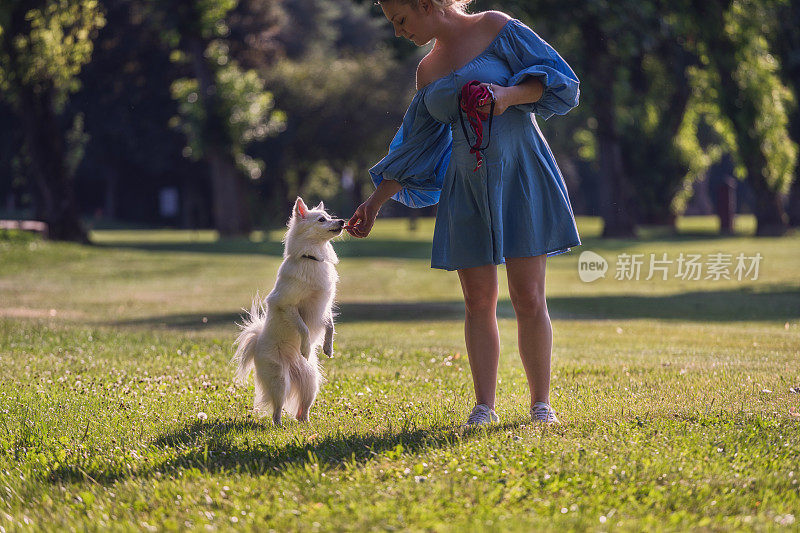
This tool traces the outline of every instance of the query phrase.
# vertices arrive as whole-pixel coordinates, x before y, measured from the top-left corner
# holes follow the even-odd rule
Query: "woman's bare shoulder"
[[[430,52],[419,61],[416,73],[416,87],[418,91],[436,79],[436,74],[437,70],[436,65],[436,58]]]
[[[479,23],[483,25],[487,30],[497,32],[503,28],[508,21],[512,19],[512,17],[500,11],[487,11],[477,14],[480,16]]]

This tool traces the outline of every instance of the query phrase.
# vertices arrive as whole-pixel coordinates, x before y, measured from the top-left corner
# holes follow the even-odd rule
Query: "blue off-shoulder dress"
[[[398,181],[404,188],[392,198],[408,206],[418,208],[439,203],[434,231],[431,267],[454,270],[490,264],[501,264],[508,258],[560,254],[581,243],[563,177],[533,115],[546,119],[555,114],[565,114],[579,103],[579,81],[570,67],[551,46],[520,21],[511,18],[482,53],[460,68],[420,89],[414,96],[400,128],[390,144],[388,154],[369,171],[375,185],[386,179]],[[504,86],[515,86],[528,77],[537,77],[545,87],[542,98],[534,103],[509,107],[503,114],[494,116],[488,148],[482,151],[484,162],[475,172],[476,155],[471,153],[469,144],[475,144],[474,132],[468,127],[470,139],[465,139],[458,116],[458,95],[463,85],[472,79]],[[484,123],[484,146],[488,129]]]

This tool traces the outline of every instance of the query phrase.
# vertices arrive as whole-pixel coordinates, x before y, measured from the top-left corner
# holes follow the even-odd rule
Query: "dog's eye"
[[[317,220],[320,222],[325,222],[326,220],[326,218],[325,217],[321,217]]]

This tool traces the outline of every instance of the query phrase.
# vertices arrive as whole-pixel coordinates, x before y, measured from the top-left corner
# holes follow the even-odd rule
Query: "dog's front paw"
[[[309,359],[311,351],[310,345],[309,342],[305,341],[301,344],[300,352],[301,350],[301,354],[305,359]]]

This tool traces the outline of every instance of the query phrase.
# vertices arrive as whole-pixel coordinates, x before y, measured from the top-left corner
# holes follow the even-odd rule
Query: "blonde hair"
[[[429,0],[436,10],[443,11],[449,8],[452,8],[465,14],[467,6],[474,0]],[[392,2],[398,2],[402,4],[410,5],[416,9],[419,7],[419,0],[376,0],[377,4]]]

